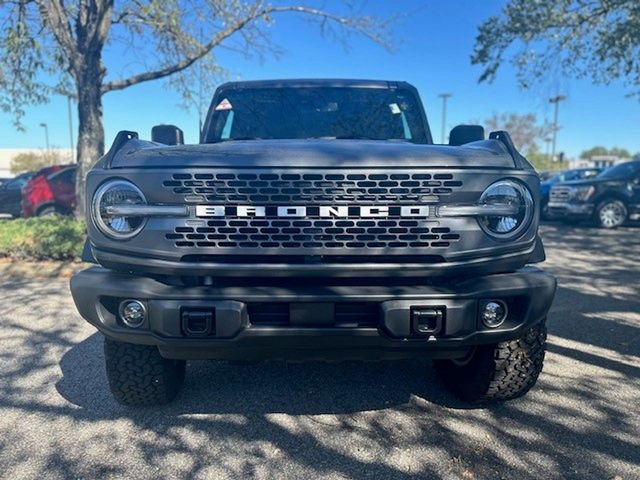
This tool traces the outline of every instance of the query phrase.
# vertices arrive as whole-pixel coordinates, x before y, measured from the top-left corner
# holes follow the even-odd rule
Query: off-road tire
[[[138,345],[116,341],[105,338],[104,345],[106,371],[111,392],[118,403],[129,406],[149,406],[165,404],[173,400],[179,391],[184,381],[186,361],[172,360],[162,358],[156,346]]]
[[[473,403],[489,403],[513,399],[521,396],[530,390],[536,382],[543,366],[546,343],[546,326],[544,321],[529,329],[520,339],[495,344],[478,346],[464,363],[447,360],[434,360],[435,368],[445,386],[462,400]]]
[[[622,201],[615,199],[608,199],[599,203],[595,211],[595,222],[598,227],[608,229],[614,229],[623,225],[627,219],[628,213],[627,207]],[[608,215],[606,214],[607,210],[610,211]]]

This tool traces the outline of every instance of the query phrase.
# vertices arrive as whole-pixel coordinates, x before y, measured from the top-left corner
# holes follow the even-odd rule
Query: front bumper
[[[374,359],[425,356],[444,358],[459,357],[472,346],[518,338],[526,329],[544,319],[552,302],[556,286],[555,278],[538,269],[527,267],[513,273],[489,275],[451,281],[445,284],[431,285],[389,281],[384,284],[352,284],[319,279],[271,280],[268,284],[247,282],[207,287],[178,287],[165,284],[150,278],[114,272],[95,266],[77,274],[71,279],[71,291],[80,314],[106,336],[119,341],[158,346],[162,355],[168,358],[189,359],[202,358],[248,360],[268,358]],[[508,307],[508,317],[500,327],[488,330],[479,319],[479,311],[485,300],[502,300]],[[118,306],[124,299],[137,299],[145,305],[148,316],[140,328],[127,328],[119,317]],[[437,329],[429,333],[419,332],[412,320],[415,309],[439,309],[444,315]],[[205,335],[192,336],[185,328],[185,312],[212,312],[212,329]]]
[[[557,218],[564,218],[587,219],[593,215],[594,209],[594,205],[587,203],[552,202],[548,203],[548,213],[550,217]]]

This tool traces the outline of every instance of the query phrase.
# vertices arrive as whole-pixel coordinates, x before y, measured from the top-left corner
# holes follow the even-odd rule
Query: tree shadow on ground
[[[440,403],[457,404],[438,383],[429,361],[349,362],[326,363],[322,362],[291,363],[282,361],[267,361],[249,365],[235,365],[227,362],[207,361],[189,361],[184,390],[172,410],[173,414],[182,412],[223,414],[230,413],[285,413],[293,415],[344,414],[382,409],[405,404],[415,395],[437,399]],[[63,356],[60,365],[63,376],[56,386],[60,394],[72,403],[100,414],[111,413],[108,389],[104,373],[103,336],[98,332],[72,348]],[[88,379],[84,367],[95,369],[101,373]],[[95,359],[91,366],[86,365],[86,358]],[[95,403],[96,392],[101,400]]]
[[[189,362],[185,388],[173,404],[151,409],[130,409],[117,405],[110,396],[104,371],[101,335],[93,334],[78,343],[74,324],[41,330],[36,322],[5,322],[3,327],[22,340],[20,349],[1,351],[9,368],[1,376],[0,408],[77,428],[90,460],[79,461],[74,441],[44,453],[42,475],[99,478],[163,475],[189,478],[316,477],[393,479],[398,478],[611,478],[620,473],[624,479],[640,463],[637,406],[640,365],[637,361],[640,305],[637,282],[640,272],[637,247],[605,236],[594,242],[568,229],[548,228],[549,267],[561,279],[558,295],[549,317],[549,354],[539,383],[525,398],[483,409],[470,409],[441,388],[428,361],[305,363],[266,362],[249,366],[235,366],[222,362]],[[22,431],[3,429],[0,452],[18,443]],[[114,446],[122,463],[115,463],[110,455],[100,456],[100,445]],[[624,261],[635,259],[635,265],[613,265],[612,255]],[[35,386],[21,383],[28,376],[39,378]],[[34,306],[36,316],[47,314],[44,307]],[[27,461],[24,451],[13,462]],[[58,395],[67,401],[48,401]]]
[[[263,441],[274,445],[297,463],[322,474],[336,473],[350,477],[368,475],[372,478],[404,478],[407,472],[393,467],[382,459],[366,463],[326,438],[339,437],[388,453],[401,449],[430,450],[433,464],[424,463],[419,470],[420,477],[444,477],[434,452],[459,460],[458,476],[468,470],[480,477],[494,477],[496,472],[516,478],[537,478],[542,468],[548,478],[609,478],[614,475],[603,458],[627,464],[638,463],[637,422],[634,418],[635,395],[628,393],[612,400],[608,392],[616,390],[620,383],[638,384],[640,365],[633,357],[638,351],[638,323],[619,321],[626,314],[638,312],[640,305],[636,296],[605,291],[584,293],[585,285],[562,282],[566,271],[557,267],[561,279],[558,300],[549,319],[550,338],[547,364],[538,386],[526,397],[506,404],[474,410],[442,389],[428,361],[305,363],[266,362],[249,366],[236,366],[221,362],[190,362],[184,390],[175,402],[158,410],[131,410],[115,405],[109,394],[104,374],[86,379],[86,372],[103,370],[102,338],[96,333],[67,351],[60,364],[63,375],[56,388],[70,402],[82,408],[77,415],[93,420],[122,416],[171,440],[163,454],[180,449],[186,454],[194,454],[172,430],[177,425],[213,440],[220,439],[246,444]],[[603,286],[635,274],[611,270],[583,281],[598,280]],[[153,441],[143,446],[148,464],[154,464],[163,453]],[[254,475],[253,467],[245,465],[242,475]],[[565,371],[569,368],[590,371],[591,375]],[[190,474],[207,467],[204,459]]]

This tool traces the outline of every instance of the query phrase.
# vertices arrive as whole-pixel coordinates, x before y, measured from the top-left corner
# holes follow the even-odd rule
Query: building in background
[[[584,168],[607,168],[631,160],[630,158],[611,155],[595,155],[588,158],[569,159],[569,169]]]
[[[12,149],[0,148],[0,178],[12,178],[16,174],[11,172],[11,163],[14,158],[19,155],[32,153],[43,156],[47,154],[46,150],[34,148],[33,149],[25,148]],[[53,164],[66,164],[75,162],[69,149],[52,148],[49,152]]]
[[[15,175],[11,173],[10,168],[11,160],[13,157],[16,150],[10,149],[0,149],[0,178],[13,178]]]

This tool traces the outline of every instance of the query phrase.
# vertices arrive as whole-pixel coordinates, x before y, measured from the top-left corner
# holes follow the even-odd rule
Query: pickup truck
[[[595,177],[587,179],[564,182],[552,187],[549,196],[548,211],[550,216],[571,223],[582,221],[590,221],[597,226],[606,229],[613,229],[621,226],[630,220],[640,220],[640,161],[636,160],[618,164],[609,168]]]

